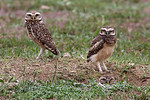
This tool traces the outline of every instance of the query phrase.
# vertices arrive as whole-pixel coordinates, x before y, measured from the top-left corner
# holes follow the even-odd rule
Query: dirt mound
[[[88,83],[89,79],[92,78],[93,78],[98,81],[101,76],[111,76],[115,77],[116,81],[120,81],[125,80],[129,83],[134,84],[132,85],[143,86],[150,85],[150,74],[144,69],[148,66],[139,65],[133,66],[128,69],[124,69],[125,65],[122,65],[116,66],[116,64],[106,64],[111,71],[111,73],[106,73],[102,74],[98,72],[98,69],[95,64],[89,63],[88,63],[82,59],[76,60],[75,60],[72,58],[65,58],[49,59],[45,59],[47,58],[40,60],[36,61],[38,60],[17,59],[13,59],[3,62],[5,61],[1,61],[0,70],[1,74],[1,78],[2,76],[6,81],[8,78],[9,77],[13,77],[20,81],[23,80],[28,79],[33,81],[37,79],[39,79],[45,81],[46,81],[53,78],[66,79],[70,79],[75,80],[78,82]]]

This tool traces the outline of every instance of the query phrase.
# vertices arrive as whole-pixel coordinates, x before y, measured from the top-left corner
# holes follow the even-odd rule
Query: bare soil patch
[[[118,27],[122,28],[126,28],[127,29],[129,34],[130,34],[134,31],[137,31],[139,29],[150,27],[149,26],[150,19],[145,17],[146,18],[139,19],[139,22],[129,22],[127,21]]]
[[[95,64],[89,63],[81,59],[74,60],[73,58],[66,58],[46,59],[46,58],[39,60],[30,60],[18,58],[17,59],[13,59],[9,60],[1,61],[0,70],[1,73],[0,76],[6,80],[11,77],[13,77],[18,80],[20,81],[23,80],[28,79],[32,81],[39,79],[45,81],[47,81],[55,77],[59,79],[68,79],[75,80],[78,82],[88,83],[88,82],[90,78],[94,78],[98,82],[100,77],[103,76],[110,76],[115,77],[116,81],[120,81],[125,80],[129,83],[134,84],[132,85],[143,86],[150,85],[150,73],[147,72],[146,67],[148,67],[149,66],[139,65],[134,66],[127,70],[123,70],[124,65],[115,66],[117,65],[112,63],[111,64],[107,63],[106,64],[111,71],[111,73],[106,73],[102,74],[98,72],[98,69]]]
[[[143,2],[148,3],[150,2],[150,0],[138,0],[143,3]]]
[[[65,28],[65,25],[67,21],[71,18],[71,19],[75,17],[71,12],[67,11],[56,11],[52,12],[47,12],[42,14],[46,22],[47,19],[52,20],[56,20],[54,21],[48,25],[51,27],[54,26],[58,27],[62,29]]]
[[[150,14],[150,7],[146,7],[145,9],[144,7],[143,13]]]

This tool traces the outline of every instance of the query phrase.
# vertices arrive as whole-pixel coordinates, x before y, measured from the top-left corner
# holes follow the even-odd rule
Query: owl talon
[[[105,74],[107,72],[101,72],[101,74]]]
[[[41,57],[37,57],[36,60],[39,60],[40,58]]]
[[[105,72],[100,72],[101,74],[105,74]]]
[[[106,70],[106,72],[110,73],[111,71],[110,70]]]

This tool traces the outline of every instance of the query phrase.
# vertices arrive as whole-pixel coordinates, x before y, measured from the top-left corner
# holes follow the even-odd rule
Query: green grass
[[[116,66],[130,64],[128,63],[133,63],[136,65],[141,65],[148,66],[147,70],[150,72],[150,41],[146,41],[150,36],[150,26],[148,21],[142,22],[145,19],[149,19],[150,14],[143,13],[143,9],[150,6],[150,2],[140,2],[140,0],[101,0],[37,0],[32,0],[28,1],[18,0],[4,0],[0,2],[0,6],[5,9],[11,12],[14,12],[18,10],[23,10],[27,11],[34,10],[40,11],[41,13],[56,12],[60,12],[71,13],[68,17],[65,23],[65,27],[63,29],[55,25],[49,26],[52,22],[64,20],[61,15],[59,18],[49,18],[44,20],[47,26],[51,32],[57,46],[62,53],[69,52],[75,59],[79,59],[81,54],[86,58],[87,53],[90,45],[91,40],[98,34],[99,30],[102,26],[108,25],[112,25],[116,27],[117,37],[118,38],[117,45],[114,52],[112,56],[109,60],[111,62],[116,62]],[[134,99],[139,99],[146,100],[150,87],[141,87],[133,86],[127,83],[119,82],[113,85],[108,85],[104,88],[97,86],[96,83],[86,84],[74,83],[76,82],[61,80],[56,80],[56,82],[51,82],[51,80],[47,82],[37,81],[38,82],[33,82],[26,80],[13,87],[10,87],[6,85],[1,85],[0,90],[0,96],[9,98],[22,99],[28,99],[39,98],[43,99],[47,98],[66,99],[105,99],[109,96],[116,100],[125,99],[126,97],[130,97]],[[0,58],[3,62],[7,59],[16,58],[35,59],[39,52],[40,48],[31,41],[27,36],[26,30],[22,31],[17,30],[17,27],[22,27],[25,25],[22,21],[23,18],[18,17],[13,13],[9,13],[0,17],[0,23],[3,19],[5,27],[0,27]],[[40,9],[42,5],[50,6],[49,10]],[[48,55],[53,55],[49,52],[45,52],[41,57],[48,57]],[[16,38],[16,34],[22,34],[20,39]],[[138,96],[135,92],[140,91],[143,95]],[[128,25],[132,30],[130,33],[128,30]],[[128,66],[121,69],[126,70]],[[129,26],[130,22],[134,25]],[[137,22],[139,25],[135,26]],[[128,93],[127,91],[133,91]],[[13,29],[16,31],[11,31]]]
[[[150,86],[142,87],[138,88],[140,87],[133,86],[124,82],[119,82],[113,85],[106,85],[102,86],[92,80],[90,80],[90,84],[76,83],[75,81],[67,80],[59,80],[52,82],[51,80],[46,82],[43,82],[39,80],[35,81],[37,82],[32,82],[27,80],[20,83],[16,85],[10,86],[9,85],[13,79],[11,78],[7,84],[5,83],[4,82],[0,88],[0,96],[2,96],[4,95],[10,98],[15,98],[21,100],[25,100],[29,99],[31,100],[36,98],[45,99],[54,99],[54,98],[58,100],[67,99],[79,99],[83,100],[92,99],[106,99],[111,98],[116,100],[125,99],[138,99],[147,100],[149,96],[148,97],[148,93],[150,93]],[[137,92],[141,94],[139,96],[137,93]],[[1,80],[0,80],[1,82],[3,81]]]
[[[149,24],[145,23],[144,27],[139,26],[138,28],[134,30],[131,34],[128,34],[128,32],[126,26],[123,26],[123,28],[119,28],[120,24],[122,27],[123,23],[130,22],[136,23],[140,22],[139,19],[141,19],[145,17],[145,15],[140,13],[144,7],[148,5],[149,4],[143,3],[135,3],[127,1],[125,2],[121,1],[114,1],[110,2],[101,0],[101,1],[96,0],[92,1],[88,0],[82,0],[82,2],[78,2],[73,0],[69,1],[63,1],[61,0],[53,1],[41,0],[43,1],[37,0],[38,1],[33,1],[34,6],[31,8],[25,7],[29,10],[35,9],[38,10],[42,10],[37,8],[44,4],[51,7],[56,11],[63,10],[67,11],[71,11],[75,17],[73,18],[68,17],[68,19],[63,30],[58,27],[54,27],[50,29],[52,34],[53,34],[54,39],[58,40],[56,44],[57,44],[59,49],[63,44],[64,49],[60,51],[63,53],[66,52],[74,53],[71,55],[75,56],[79,56],[79,54],[83,54],[85,58],[91,41],[98,33],[100,28],[101,27],[105,25],[111,25],[109,24],[116,26],[117,32],[117,36],[118,40],[117,47],[113,56],[112,59],[116,60],[119,58],[122,60],[116,61],[122,63],[133,62],[143,64],[149,64],[150,62],[149,49],[145,49],[145,47],[149,47],[150,45],[148,42],[143,45],[134,49],[133,52],[129,52],[126,50],[139,45],[139,44],[143,42],[144,41],[139,40],[141,37],[145,39],[150,36],[149,35],[149,29],[146,29],[146,25],[148,25]],[[5,38],[0,40],[1,47],[0,52],[2,53],[0,57],[5,58],[8,56],[19,57],[31,58],[38,54],[39,49],[30,41],[28,39],[24,38],[24,34],[21,39],[22,40],[18,40],[14,37],[15,38],[5,39]],[[9,25],[7,26],[8,30],[11,27],[15,28],[17,26],[22,26],[22,22],[20,22],[20,19],[16,19],[11,16],[12,15],[9,16],[11,21]],[[16,0],[13,2],[8,0],[11,4],[8,7],[12,8],[11,7],[15,9],[14,2],[18,2],[20,2]],[[52,19],[46,19],[46,20],[51,22]],[[43,10],[40,12],[49,12],[44,10]],[[67,2],[69,2],[69,5],[66,5]],[[130,39],[126,38],[130,36]],[[139,52],[140,49],[143,52]],[[52,20],[55,21],[60,19],[55,19],[57,20]],[[6,34],[8,33],[4,33],[2,34]],[[12,33],[10,34],[14,34],[16,33]],[[20,48],[15,48],[18,47]]]

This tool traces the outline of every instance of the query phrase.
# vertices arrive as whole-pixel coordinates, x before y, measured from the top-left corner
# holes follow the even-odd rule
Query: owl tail
[[[50,50],[53,54],[58,55],[60,55],[61,54],[59,50],[57,49],[53,50],[55,51]]]
[[[52,42],[48,44],[44,44],[44,45],[46,48],[47,49],[52,52],[52,53],[56,55],[60,55],[61,53],[60,52],[56,47],[54,43],[55,42]]]
[[[57,49],[56,52],[57,50],[56,55],[61,55],[60,51]]]

